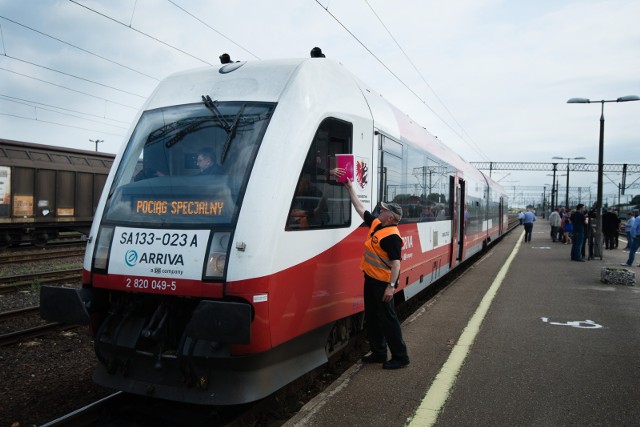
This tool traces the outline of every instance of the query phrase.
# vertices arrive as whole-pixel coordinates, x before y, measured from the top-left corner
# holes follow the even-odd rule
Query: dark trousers
[[[387,357],[387,345],[391,352],[392,358],[404,362],[409,360],[406,345],[403,339],[400,324],[395,311],[394,299],[387,303],[382,300],[384,295],[385,290],[388,284],[374,279],[365,275],[364,291],[365,317],[366,329],[371,351],[374,355]]]
[[[584,233],[576,233],[574,230],[573,235],[571,253],[571,260],[579,260],[583,258],[582,254],[583,254]]]
[[[530,242],[531,240],[531,236],[533,227],[533,223],[524,223],[525,237],[525,242]]]
[[[551,237],[553,242],[557,242],[555,241],[561,239],[561,238],[559,235],[559,227],[557,226],[551,226]]]
[[[617,232],[614,232],[609,231],[602,233],[604,234],[604,238],[605,248],[608,249],[613,249],[618,246],[617,245],[616,238]]]

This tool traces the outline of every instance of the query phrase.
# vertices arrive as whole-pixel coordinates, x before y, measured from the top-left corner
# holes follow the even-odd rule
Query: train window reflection
[[[234,222],[239,208],[238,203],[243,192],[261,140],[274,108],[274,104],[262,103],[229,103],[215,104],[220,117],[216,116],[203,104],[169,107],[145,112],[136,127],[118,168],[112,189],[112,195],[105,211],[106,219],[124,223],[147,224],[151,223],[174,224],[197,222],[217,224]],[[231,122],[235,123],[233,135],[225,124]],[[201,161],[206,153],[207,162]],[[215,174],[206,171],[215,169]]]
[[[380,156],[379,180],[380,186],[378,191],[379,200],[397,203],[403,208],[403,216],[402,223],[415,222],[443,221],[451,219],[452,208],[450,195],[450,177],[454,170],[451,166],[429,155],[425,151],[415,147],[407,141],[399,143],[383,135]]]

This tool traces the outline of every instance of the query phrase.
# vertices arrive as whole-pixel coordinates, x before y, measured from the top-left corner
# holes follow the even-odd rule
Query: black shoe
[[[369,363],[386,363],[387,361],[386,354],[385,356],[381,355],[376,355],[372,353],[372,354],[365,356],[362,357],[362,362],[366,364]]]
[[[398,360],[392,358],[392,359],[388,361],[383,363],[383,369],[400,369],[405,367],[410,364],[409,360],[403,361]]]

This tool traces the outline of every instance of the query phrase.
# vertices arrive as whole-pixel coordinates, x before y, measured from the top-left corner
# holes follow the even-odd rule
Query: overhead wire
[[[120,92],[140,98],[146,99],[146,96],[105,84],[96,81],[72,74],[56,69],[32,62],[16,57],[9,55],[5,53],[2,56],[27,64],[44,69],[57,73],[80,80],[97,85]]]
[[[483,157],[487,158],[478,148],[466,141],[459,131],[452,126],[439,114],[419,95],[402,79],[381,59],[362,41],[343,23],[326,7],[321,4],[319,0],[314,1],[328,14],[357,42],[377,61],[401,84],[421,102],[426,107],[446,126],[464,142],[468,145],[475,151]]]
[[[442,99],[438,95],[428,82],[422,73],[408,55],[377,13],[367,0],[363,0],[366,4],[390,37],[416,72],[423,82],[431,92],[460,129],[470,140],[477,150],[478,153],[487,160],[488,159],[476,142],[473,140],[465,129],[458,121],[453,114],[447,107]],[[461,135],[457,135],[462,139],[465,140]]]
[[[36,29],[1,15],[0,14],[0,18],[4,19],[19,26],[39,34],[43,36],[54,40],[93,56],[118,66],[129,70],[133,72],[147,77],[156,81],[160,81],[160,79],[133,68],[125,65],[113,60],[81,47],[61,39],[45,33]]]
[[[4,16],[0,15],[3,19],[21,27],[96,57],[157,81],[160,79],[111,59],[49,34]],[[161,44],[208,65],[213,65],[205,60],[189,53],[132,26],[137,0],[134,4],[130,21],[128,25],[96,10],[72,0],[69,2],[82,7],[106,19],[124,26]],[[8,58],[64,75],[144,99],[145,96],[104,84],[59,70],[19,58],[8,54],[6,50],[2,26],[0,26],[0,35],[2,39],[3,55]],[[0,67],[1,70],[57,87],[116,104],[128,108],[137,109],[138,107],[131,106],[62,85],[23,73]],[[173,1],[169,0],[172,5],[199,22],[259,60],[258,56],[234,41]],[[48,106],[65,110],[61,107]],[[63,125],[59,123],[49,122],[53,124]],[[18,117],[17,115],[3,114]],[[30,119],[26,117],[19,117],[25,119]],[[37,121],[44,122],[42,119]]]
[[[127,129],[129,123],[128,121],[123,121],[80,111],[56,106],[35,101],[24,99],[3,94],[0,94],[0,99],[10,102],[12,102],[34,108],[38,108],[42,110],[49,111],[78,118],[84,120],[91,121],[109,126],[117,127],[123,129]],[[125,127],[90,119],[72,114],[61,112],[63,111],[70,112],[86,116],[102,119],[126,125],[128,125]],[[49,108],[42,108],[47,107]]]
[[[77,129],[89,131],[94,132],[99,132],[103,134],[111,135],[115,136],[124,137],[124,135],[105,131],[87,128],[65,124],[60,123],[47,120],[43,120],[41,119],[22,116],[16,114],[4,113],[0,113],[0,115],[29,120],[35,121],[41,123],[53,124],[59,126]]]
[[[321,7],[355,40],[399,82],[424,105],[444,124],[467,144],[471,146],[469,142],[439,114],[413,89],[401,78],[342,22],[326,7],[321,4],[319,0],[314,0]],[[125,23],[80,3],[75,0],[68,0],[72,3],[113,22],[117,23],[154,41],[199,61],[211,65],[209,62],[138,29],[134,28],[132,24],[137,4],[136,0],[129,24]],[[415,64],[410,58],[389,29],[367,0],[365,2],[373,14],[425,84],[438,100],[459,128],[468,136],[468,134],[431,87]],[[108,58],[13,20],[4,16],[0,16],[1,18],[27,29],[82,51],[149,78],[156,80],[160,79]],[[242,46],[172,0],[166,0],[171,4],[189,16],[259,60],[261,58]],[[6,54],[6,48],[4,56],[36,66],[119,91],[143,98],[143,96],[77,76],[17,58]],[[0,67],[0,69],[80,93],[130,108],[136,108],[100,97],[13,71]],[[472,141],[474,145],[473,149],[486,158],[477,145]]]
[[[2,67],[0,67],[0,71],[1,70],[18,75],[23,77],[41,82],[50,85],[70,91],[85,95],[86,96],[91,97],[115,104],[123,107],[133,109],[137,111],[138,107],[125,104],[112,100],[96,95],[85,92],[52,82],[15,71]]]
[[[196,60],[208,65],[212,66],[213,64],[186,51],[170,44],[156,37],[142,31],[134,27],[123,22],[119,21],[114,18],[100,12],[85,5],[79,3],[75,0],[69,0],[70,2],[75,4],[90,11],[111,21],[121,25],[127,28],[153,40],[165,46],[175,50]]]
[[[259,60],[262,59],[250,51],[222,33],[209,25],[209,24],[205,22],[181,6],[177,4],[171,0],[166,0],[171,4],[202,24],[222,37]]]

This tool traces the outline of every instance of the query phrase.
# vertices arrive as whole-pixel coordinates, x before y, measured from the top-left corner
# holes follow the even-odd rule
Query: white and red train
[[[405,212],[399,228],[404,240],[402,270],[396,296],[398,303],[409,299],[503,234],[507,227],[507,198],[504,190],[331,59],[313,58],[234,63],[176,74],[162,81],[143,107],[127,141],[116,158],[97,210],[85,255],[82,290],[42,287],[41,302],[43,318],[90,325],[100,365],[93,378],[100,384],[117,389],[167,399],[213,405],[237,404],[260,399],[322,364],[362,326],[363,279],[359,264],[367,231],[349,201],[347,190],[328,173],[336,165],[351,165],[359,198],[374,213],[380,201],[398,202]],[[201,173],[201,157],[213,157],[214,166]]]

